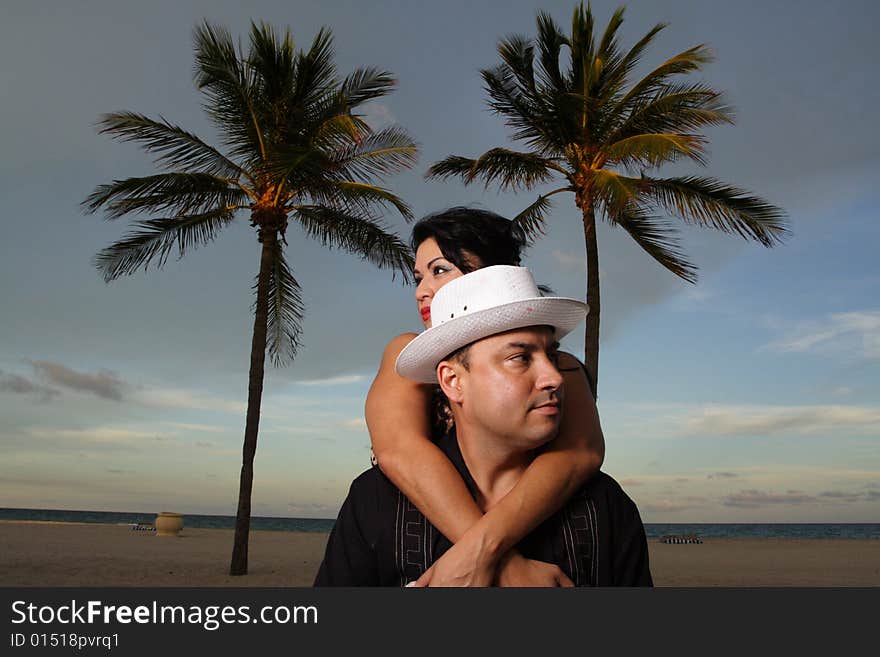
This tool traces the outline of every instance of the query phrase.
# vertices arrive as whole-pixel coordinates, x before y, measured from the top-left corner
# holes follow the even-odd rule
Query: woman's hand
[[[558,566],[549,563],[528,559],[519,554],[516,550],[511,550],[500,563],[498,569],[497,585],[504,587],[575,587],[573,583]]]
[[[496,568],[499,562],[496,554],[481,535],[467,533],[448,550],[410,586],[425,587],[487,587],[492,585],[496,577]]]

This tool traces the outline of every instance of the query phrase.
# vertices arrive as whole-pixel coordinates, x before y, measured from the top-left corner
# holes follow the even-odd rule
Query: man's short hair
[[[444,361],[449,360],[457,362],[467,371],[469,371],[469,353],[470,347],[475,343],[469,343],[453,352],[443,359]]]

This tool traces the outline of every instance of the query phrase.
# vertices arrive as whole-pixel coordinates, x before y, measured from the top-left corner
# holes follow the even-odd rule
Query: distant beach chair
[[[132,523],[130,528],[134,531],[155,531],[154,525],[150,523],[143,523],[137,522],[139,523]]]
[[[661,542],[668,544],[702,544],[703,540],[699,537],[693,534],[689,534],[687,535],[665,535],[660,538]]]

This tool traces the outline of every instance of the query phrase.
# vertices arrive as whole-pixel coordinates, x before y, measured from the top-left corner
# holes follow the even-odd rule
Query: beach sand
[[[327,533],[251,531],[248,576],[230,577],[227,573],[232,544],[233,530],[185,528],[178,537],[159,537],[154,532],[132,531],[128,525],[77,524],[0,521],[0,586],[163,586],[200,587],[223,586],[282,587],[310,586],[321,560]],[[702,544],[671,545],[649,540],[651,568],[656,586],[703,587],[880,586],[880,540],[814,539],[708,539]]]

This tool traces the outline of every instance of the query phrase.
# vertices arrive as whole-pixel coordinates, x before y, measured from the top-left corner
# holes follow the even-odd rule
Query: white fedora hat
[[[568,334],[587,316],[588,305],[575,299],[559,297],[542,297],[531,273],[527,268],[503,265],[494,265],[466,274],[446,284],[436,293],[431,304],[432,327],[421,333],[402,350],[396,361],[396,370],[400,375],[424,383],[436,383],[436,365],[451,353],[482,338],[527,326],[546,325],[554,327],[557,341]]]

